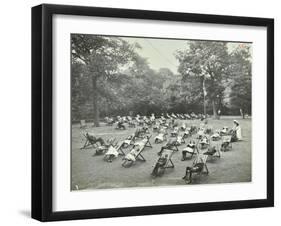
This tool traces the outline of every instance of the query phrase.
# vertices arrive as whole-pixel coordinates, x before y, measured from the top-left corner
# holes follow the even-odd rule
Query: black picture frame
[[[201,211],[222,210],[265,207],[270,207],[274,206],[274,19],[260,18],[195,14],[171,12],[151,11],[124,9],[58,5],[43,4],[32,8],[32,218],[43,221],[71,220],[75,219],[98,218],[116,217],[142,215],[176,213]],[[231,25],[261,26],[267,28],[267,198],[265,199],[218,202],[187,204],[177,204],[154,206],[148,206],[124,208],[98,209],[92,210],[79,210],[56,212],[52,211],[52,187],[53,183],[52,178],[52,124],[53,98],[52,89],[53,85],[52,72],[52,17],[56,14],[106,17],[117,18],[140,19],[205,23]]]

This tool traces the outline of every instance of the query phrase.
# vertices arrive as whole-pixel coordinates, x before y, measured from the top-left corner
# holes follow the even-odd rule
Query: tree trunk
[[[215,100],[212,100],[213,116],[215,119],[219,119],[218,118],[216,107]]]
[[[93,76],[92,79],[93,96],[93,109],[94,125],[97,127],[99,127],[99,117],[98,100],[97,83],[97,78]]]

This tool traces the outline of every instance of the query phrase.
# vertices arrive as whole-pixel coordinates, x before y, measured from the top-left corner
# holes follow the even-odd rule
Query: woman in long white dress
[[[234,127],[232,129],[233,133],[234,131],[234,136],[235,136],[233,141],[241,141],[242,139],[242,133],[241,128],[238,121],[236,120],[234,120],[233,123],[234,123]]]

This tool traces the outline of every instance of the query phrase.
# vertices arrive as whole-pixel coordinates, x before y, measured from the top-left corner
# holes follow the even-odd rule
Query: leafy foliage
[[[232,83],[230,97],[230,103],[232,108],[236,109],[236,113],[240,108],[244,114],[246,113],[251,114],[251,78],[252,76],[250,47],[242,44],[234,50],[231,55],[232,60],[233,64],[231,66],[232,74],[231,72],[232,78]]]
[[[216,113],[216,108],[224,109],[227,105],[236,112],[240,108],[250,113],[251,105],[251,55],[249,47],[236,49],[230,53],[226,43],[222,42],[198,41],[191,41],[187,42],[188,49],[175,53],[179,63],[178,70],[179,74],[175,74],[167,68],[162,68],[157,71],[150,68],[147,60],[136,53],[136,49],[142,47],[137,44],[130,44],[122,38],[79,34],[73,34],[71,38],[72,64],[71,68],[72,92],[72,120],[87,119],[94,119],[95,125],[99,125],[99,117],[135,114],[147,115],[152,113],[159,114],[163,112],[176,112],[180,113],[203,112],[203,81],[205,81],[206,91],[207,110]]]

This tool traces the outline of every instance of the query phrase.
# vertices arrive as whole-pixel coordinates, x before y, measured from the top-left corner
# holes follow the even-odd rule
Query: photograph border
[[[216,15],[196,14],[125,9],[75,6],[55,5],[43,4],[32,8],[32,206],[31,208],[32,218],[42,221],[48,221],[82,219],[115,217],[173,213],[236,209],[250,208],[267,207],[274,206],[274,20],[267,18],[260,18]],[[151,206],[99,209],[91,210],[55,211],[52,210],[53,198],[53,194],[52,190],[53,186],[52,153],[53,147],[53,118],[52,114],[53,110],[53,95],[52,60],[53,18],[54,14],[104,17],[130,19],[137,19],[205,23],[228,25],[238,25],[267,27],[267,130],[267,195],[266,199],[216,202],[185,204],[178,204]]]

